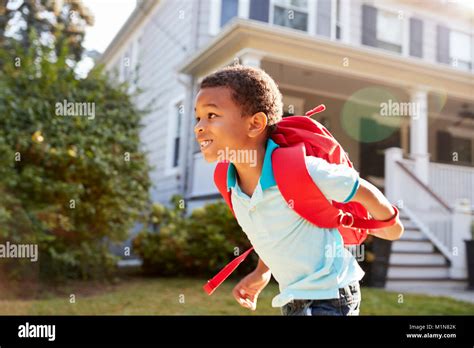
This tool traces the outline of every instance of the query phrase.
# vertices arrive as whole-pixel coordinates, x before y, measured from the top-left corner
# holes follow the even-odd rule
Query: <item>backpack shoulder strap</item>
[[[245,259],[253,249],[253,247],[251,247],[242,254],[234,259],[228,264],[203,286],[204,291],[209,295],[211,295],[219,285],[225,281],[230,275]],[[235,217],[235,214],[233,210],[231,198],[231,191],[227,191],[227,175],[229,166],[229,162],[219,162],[216,167],[214,173],[214,181],[218,189]]]
[[[219,162],[216,166],[214,173],[214,182],[225,201],[231,210],[235,218],[232,204],[231,195],[231,191],[227,191],[227,176],[228,170],[230,163],[228,162]]]
[[[272,155],[273,170],[278,187],[282,195],[289,205],[297,213],[302,217],[319,227],[325,228],[348,227],[366,229],[375,229],[388,227],[394,224],[398,214],[398,210],[394,205],[395,214],[392,218],[383,221],[372,219],[360,218],[338,208],[329,202],[314,182],[307,169],[305,160],[306,150],[304,143],[300,143],[295,146],[277,148]]]
[[[325,197],[314,182],[309,173],[306,166],[305,157],[306,152],[304,142],[297,145],[289,147],[281,147],[275,150],[272,155],[273,170],[278,187],[282,195],[292,209],[302,217],[316,225],[323,228],[331,228],[338,227],[340,223],[342,211],[334,207]]]

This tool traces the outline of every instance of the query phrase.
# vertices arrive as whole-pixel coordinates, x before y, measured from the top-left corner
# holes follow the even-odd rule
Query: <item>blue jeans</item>
[[[281,308],[282,315],[305,316],[350,316],[359,315],[359,313],[361,298],[359,282],[353,282],[347,286],[339,289],[339,298],[320,300],[294,300]]]

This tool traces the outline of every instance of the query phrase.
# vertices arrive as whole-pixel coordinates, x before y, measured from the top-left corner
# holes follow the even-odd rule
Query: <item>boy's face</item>
[[[211,162],[218,160],[224,160],[224,154],[244,148],[249,144],[249,132],[251,129],[251,117],[242,117],[241,108],[233,100],[231,96],[231,90],[226,87],[201,88],[196,98],[195,109],[196,124],[194,128],[195,135],[204,157],[206,161]]]

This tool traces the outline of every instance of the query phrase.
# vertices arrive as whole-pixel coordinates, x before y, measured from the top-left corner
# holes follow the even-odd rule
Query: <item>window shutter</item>
[[[377,45],[377,10],[375,7],[363,4],[362,9],[362,44],[374,47],[378,46]]]
[[[269,20],[269,1],[271,0],[251,0],[250,4],[250,8],[249,15],[250,19],[258,20],[264,22],[268,22]]]
[[[323,36],[330,37],[331,35],[331,0],[318,0],[317,5],[317,28],[316,33]]]
[[[449,64],[450,64],[450,54],[449,50],[450,46],[449,37],[449,29],[443,26],[439,25],[437,27],[437,58],[438,62]]]
[[[416,57],[423,58],[423,21],[419,19],[415,18],[410,18],[410,55]]]
[[[221,27],[222,27],[233,18],[237,16],[238,12],[239,0],[222,0],[221,7],[221,19],[220,23]]]

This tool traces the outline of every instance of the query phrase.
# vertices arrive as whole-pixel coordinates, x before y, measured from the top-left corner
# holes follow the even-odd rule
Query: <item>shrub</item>
[[[187,218],[180,202],[184,202],[178,197],[173,197],[174,207],[170,209],[156,203],[151,210],[148,226],[134,240],[133,244],[134,250],[143,260],[143,268],[146,273],[168,276],[184,275],[191,276],[208,277],[216,273],[232,259],[250,247],[250,243],[227,206],[224,202],[213,203],[194,210]],[[253,253],[249,258],[255,262],[247,261],[238,268],[238,274],[249,272],[256,266],[257,258]],[[154,229],[149,227],[154,225]]]

